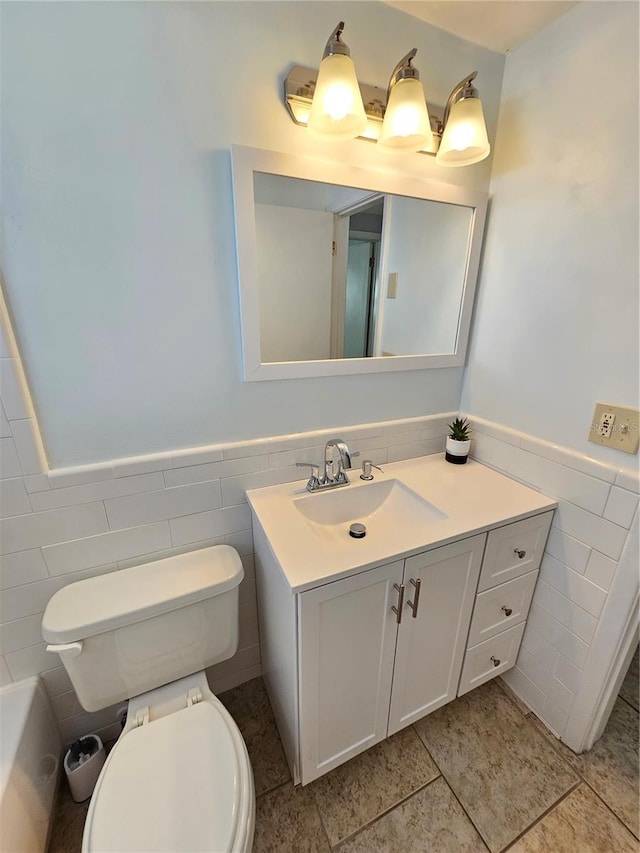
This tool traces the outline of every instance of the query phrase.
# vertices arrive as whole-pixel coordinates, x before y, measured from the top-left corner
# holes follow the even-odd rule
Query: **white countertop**
[[[254,514],[264,531],[275,558],[292,592],[299,592],[346,576],[354,571],[418,553],[556,507],[556,501],[470,459],[465,465],[454,465],[444,461],[444,453],[384,465],[384,473],[374,470],[375,482],[397,480],[437,508],[446,517],[430,519],[423,524],[384,524],[384,511],[362,518],[367,527],[367,537],[353,540],[348,534],[348,523],[338,529],[321,528],[306,519],[295,507],[295,500],[307,495],[309,501],[331,494],[332,489],[310,494],[306,490],[306,480],[247,491],[247,498]],[[350,485],[335,488],[336,493],[343,490],[365,489],[372,484],[359,479],[359,469],[348,472]]]

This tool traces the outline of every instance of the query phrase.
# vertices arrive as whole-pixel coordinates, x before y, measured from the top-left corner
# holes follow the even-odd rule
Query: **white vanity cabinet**
[[[301,524],[292,513],[288,528],[280,520],[281,494],[290,502],[304,498],[299,486],[283,485],[248,493],[252,508],[261,653],[263,675],[294,782],[306,784],[475,687],[515,665],[553,513],[554,501],[475,464],[467,472],[451,474],[446,463],[440,471],[437,460],[424,460],[419,471],[438,473],[443,484],[436,503],[447,514],[408,535],[403,553],[388,550],[383,558],[375,558],[382,534],[373,515],[368,521],[373,533],[359,543],[339,528],[316,532],[311,525],[295,538],[294,524]],[[468,513],[468,526],[454,515],[458,481],[467,485],[463,510]],[[409,479],[415,470],[397,463],[397,470]]]
[[[299,652],[301,779],[305,784],[455,698],[486,536],[482,534],[406,559],[355,574],[350,577],[299,594]]]

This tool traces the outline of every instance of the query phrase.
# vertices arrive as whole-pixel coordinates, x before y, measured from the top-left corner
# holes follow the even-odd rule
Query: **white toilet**
[[[255,822],[255,800],[252,771],[244,741],[233,719],[209,688],[204,669],[235,654],[238,643],[238,587],[244,575],[240,557],[232,547],[220,545],[84,580],[67,586],[52,596],[43,618],[43,636],[50,651],[58,652],[84,709],[93,712],[128,698],[127,723],[101,771],[89,808],[83,836],[82,851],[141,851],[241,853],[251,852]]]

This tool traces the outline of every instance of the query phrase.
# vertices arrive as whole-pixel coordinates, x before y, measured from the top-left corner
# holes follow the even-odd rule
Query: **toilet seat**
[[[251,769],[245,745],[234,721],[216,697],[209,693],[203,700],[126,731],[110,753],[97,783],[86,820],[82,848],[83,853],[135,851],[163,851],[167,853],[182,853],[188,851],[211,851],[217,853],[245,853],[251,849],[255,816],[255,802]]]

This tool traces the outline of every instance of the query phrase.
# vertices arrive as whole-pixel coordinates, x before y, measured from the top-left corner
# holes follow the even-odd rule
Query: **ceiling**
[[[576,4],[576,0],[569,2],[562,0],[384,0],[386,4],[457,36],[500,53],[505,53],[520,45]]]

